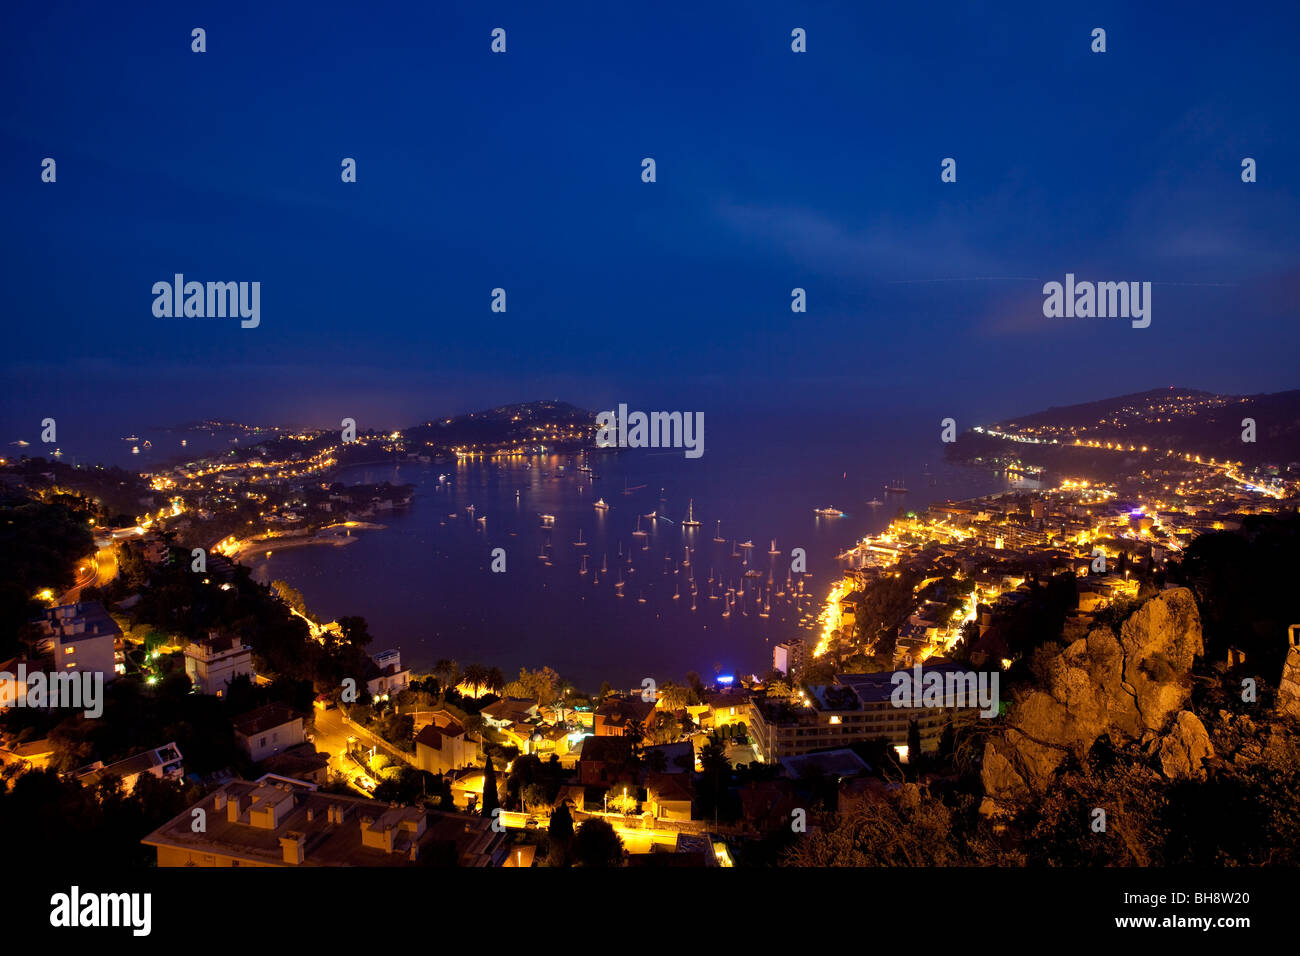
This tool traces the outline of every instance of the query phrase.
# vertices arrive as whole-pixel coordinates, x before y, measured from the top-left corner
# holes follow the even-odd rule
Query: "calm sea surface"
[[[357,532],[358,542],[344,547],[309,546],[245,558],[260,582],[282,577],[302,590],[310,606],[326,619],[353,613],[368,619],[376,648],[399,647],[405,663],[419,669],[442,657],[500,667],[509,679],[521,667],[550,666],[581,686],[639,686],[643,678],[680,681],[685,673],[763,673],[770,667],[774,645],[790,637],[811,636],[814,619],[840,567],[835,556],[863,535],[882,529],[899,508],[918,508],[933,500],[964,498],[1012,487],[1004,477],[989,470],[943,464],[937,421],[844,412],[820,417],[740,416],[710,423],[703,457],[688,461],[680,451],[638,450],[590,457],[597,478],[578,471],[579,459],[555,456],[512,461],[354,467],[337,475],[342,482],[406,482],[417,486],[411,507],[375,516],[387,529]],[[796,576],[787,584],[793,548],[805,549],[808,573],[800,600]],[[884,485],[899,478],[911,490],[905,495],[886,495]],[[506,571],[492,573],[492,550],[505,549]],[[699,529],[681,526],[691,498]],[[830,505],[848,517],[821,518],[813,510]],[[554,515],[553,527],[546,527],[540,515]]]

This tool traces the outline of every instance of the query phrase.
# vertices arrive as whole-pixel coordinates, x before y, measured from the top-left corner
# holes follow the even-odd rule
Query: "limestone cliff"
[[[1300,646],[1291,646],[1288,651],[1279,687],[1276,704],[1279,715],[1300,719]]]
[[[1202,760],[1214,754],[1207,730],[1193,713],[1182,709],[1190,693],[1189,677],[1194,659],[1203,653],[1202,631],[1194,597],[1188,589],[1171,589],[1149,599],[1122,624],[1118,637],[1110,627],[1098,627],[1068,645],[1050,662],[1044,688],[1033,690],[1011,708],[1005,730],[986,743],[981,773],[985,796],[981,811],[991,814],[1029,792],[1039,792],[1048,786],[1061,763],[1072,753],[1082,758],[1100,736],[1107,734],[1117,743],[1141,741],[1166,777],[1203,775]]]

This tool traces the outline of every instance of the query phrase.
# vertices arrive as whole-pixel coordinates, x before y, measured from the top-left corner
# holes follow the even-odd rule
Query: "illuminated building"
[[[891,744],[906,745],[911,720],[917,721],[923,749],[934,750],[946,723],[977,720],[978,707],[895,707],[891,700],[893,673],[836,675],[834,684],[811,688],[804,704],[758,699],[750,702],[748,727],[757,753],[766,763],[878,738],[886,738]],[[923,668],[923,673],[965,671],[950,662]]]
[[[231,681],[241,675],[254,676],[251,648],[245,647],[238,635],[224,636],[212,631],[207,638],[202,638],[187,645],[184,650],[186,672],[195,688],[200,693],[223,697]]]
[[[378,804],[370,799],[318,792],[312,783],[269,775],[255,781],[230,781],[146,836],[141,843],[156,848],[158,867],[191,866],[216,867],[251,866],[360,866],[373,867],[433,865],[480,867],[503,865],[506,856],[505,833],[493,831],[492,821],[481,817],[425,811],[416,807]],[[197,818],[205,822],[201,831],[193,825]]]
[[[122,636],[121,630],[101,603],[93,602],[48,608],[37,622],[43,635],[37,646],[40,653],[51,658],[53,671],[85,671],[102,674],[105,682],[113,680],[116,675],[116,662]]]
[[[791,639],[775,646],[773,650],[773,668],[792,679],[796,679],[801,672],[804,663],[805,645],[803,641],[798,639]]]

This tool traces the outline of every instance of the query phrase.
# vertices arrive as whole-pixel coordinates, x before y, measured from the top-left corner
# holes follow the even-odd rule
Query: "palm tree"
[[[711,776],[717,778],[728,772],[730,768],[725,757],[725,748],[715,739],[711,739],[700,749],[700,756],[702,771]]]
[[[499,668],[492,667],[486,671],[484,679],[484,685],[489,692],[498,693],[504,688],[505,684],[503,675]]]
[[[675,711],[683,709],[687,704],[687,688],[672,682],[668,682],[659,688],[658,697],[666,711]]]
[[[434,665],[433,672],[438,678],[444,688],[452,688],[458,682],[459,672],[459,667],[455,659],[440,659]]]
[[[472,688],[475,696],[480,695],[486,685],[489,671],[483,665],[471,663],[465,667],[461,676],[463,683]]]
[[[646,735],[643,723],[639,720],[633,718],[628,721],[624,730],[624,736],[630,740],[632,747],[633,754],[639,753],[640,746]]]
[[[654,739],[657,744],[664,744],[671,743],[679,738],[682,732],[682,725],[672,713],[661,712],[656,715],[654,726]]]

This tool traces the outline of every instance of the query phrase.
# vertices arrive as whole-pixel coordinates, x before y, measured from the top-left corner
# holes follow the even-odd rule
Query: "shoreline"
[[[241,543],[239,547],[226,555],[230,560],[237,561],[248,555],[313,545],[326,545],[341,547],[355,543],[361,539],[348,533],[339,533],[355,530],[386,530],[387,526],[371,522],[350,522],[344,525],[333,525],[309,535],[260,539],[256,538]]]

